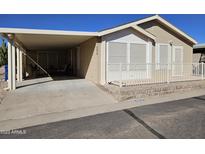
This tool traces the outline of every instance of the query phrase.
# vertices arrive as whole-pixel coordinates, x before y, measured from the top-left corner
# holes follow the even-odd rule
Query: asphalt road
[[[77,119],[58,122],[47,124],[26,128],[21,129],[18,131],[26,131],[26,134],[18,134],[14,133],[5,135],[0,135],[0,138],[43,138],[54,138],[58,139],[65,138],[105,138],[119,139],[130,138],[138,139],[147,138],[179,138],[177,139],[186,138],[205,138],[205,96],[193,98],[158,104],[134,108],[126,110],[108,113],[92,116]]]

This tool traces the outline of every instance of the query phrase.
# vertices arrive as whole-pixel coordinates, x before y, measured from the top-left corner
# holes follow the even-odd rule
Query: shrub
[[[8,58],[7,57],[8,53],[6,43],[3,39],[2,44],[0,48],[0,66],[2,66],[8,63]]]

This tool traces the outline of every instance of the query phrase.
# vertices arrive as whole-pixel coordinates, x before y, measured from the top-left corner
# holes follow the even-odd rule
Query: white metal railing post
[[[201,65],[202,65],[201,68],[202,69],[201,71],[202,77],[202,81],[204,77],[203,78],[204,72],[204,62],[202,62]]]
[[[170,83],[169,78],[169,62],[167,65],[167,83],[169,84]]]
[[[120,63],[120,87],[122,87],[122,63]]]

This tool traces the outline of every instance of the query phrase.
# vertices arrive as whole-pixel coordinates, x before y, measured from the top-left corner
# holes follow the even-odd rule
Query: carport
[[[72,76],[84,78],[86,75],[81,72],[83,71],[80,67],[84,65],[83,62],[86,61],[82,59],[80,55],[81,50],[80,45],[84,42],[97,36],[97,33],[93,32],[86,32],[66,31],[26,29],[0,28],[0,34],[8,40],[8,88],[15,91],[17,83],[23,81],[23,79],[32,79],[47,76],[51,77],[56,76]]]

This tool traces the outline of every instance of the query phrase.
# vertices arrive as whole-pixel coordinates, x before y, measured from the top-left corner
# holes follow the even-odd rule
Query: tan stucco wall
[[[82,77],[96,83],[99,83],[100,73],[100,65],[99,61],[100,59],[99,50],[99,46],[98,39],[99,38],[95,37],[88,40],[81,44],[80,45],[80,73],[79,71],[80,77]]]
[[[192,49],[193,44],[192,44],[187,40],[184,39],[173,32],[167,28],[156,21],[151,21],[140,25],[139,26],[146,30],[155,36],[156,36],[156,43],[170,43],[171,40],[175,46],[183,46],[183,62],[186,63],[192,63],[193,47]],[[153,53],[153,60],[155,60],[155,52],[156,48],[154,48]]]

